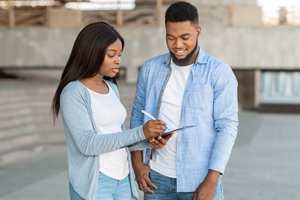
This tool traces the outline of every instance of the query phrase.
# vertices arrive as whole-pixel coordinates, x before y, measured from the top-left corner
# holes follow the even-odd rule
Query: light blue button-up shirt
[[[199,47],[199,52],[187,81],[183,98],[180,126],[191,125],[198,125],[197,127],[178,132],[176,167],[177,173],[177,192],[194,192],[207,175],[209,169],[224,173],[225,167],[228,161],[237,134],[238,118],[237,114],[238,110],[237,95],[237,81],[231,69],[228,65],[206,53]],[[161,102],[163,94],[171,73],[170,60],[171,62],[170,52],[150,59],[144,63],[139,73],[136,92],[131,118],[131,128],[137,127],[147,122],[150,118],[142,114],[140,110],[144,110],[157,118],[159,115]],[[151,154],[156,149],[146,149],[143,153],[144,162],[148,164]]]

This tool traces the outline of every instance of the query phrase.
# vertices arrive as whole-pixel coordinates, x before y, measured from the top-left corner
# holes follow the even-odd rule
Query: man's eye
[[[186,38],[181,38],[184,40],[188,40],[190,38],[188,37]]]
[[[168,40],[173,40],[174,38],[169,37]]]

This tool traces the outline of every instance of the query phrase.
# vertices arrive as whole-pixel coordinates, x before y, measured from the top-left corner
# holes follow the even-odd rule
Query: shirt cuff
[[[208,169],[211,170],[217,171],[221,173],[222,174],[224,174],[225,169],[226,165],[226,163],[225,163],[219,159],[211,159]]]

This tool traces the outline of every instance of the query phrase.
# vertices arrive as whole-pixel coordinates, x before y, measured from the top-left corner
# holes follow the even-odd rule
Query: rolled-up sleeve
[[[217,69],[212,80],[213,80],[214,90],[214,103],[213,108],[214,124],[216,132],[216,139],[213,148],[209,165],[209,169],[217,171],[223,174],[227,163],[229,159],[237,134],[238,118],[237,114],[238,110],[237,89],[238,84],[235,76],[231,68],[228,65],[224,64],[217,68]]]

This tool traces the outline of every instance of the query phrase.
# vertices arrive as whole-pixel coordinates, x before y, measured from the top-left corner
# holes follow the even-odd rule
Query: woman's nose
[[[121,57],[118,56],[118,57],[115,62],[117,63],[115,64],[120,64],[121,62]]]

